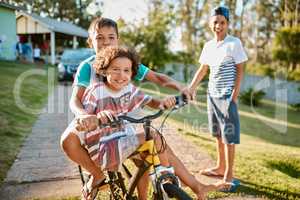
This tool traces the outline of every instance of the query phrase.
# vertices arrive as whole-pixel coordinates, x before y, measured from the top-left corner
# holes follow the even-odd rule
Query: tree
[[[120,33],[122,40],[124,44],[132,46],[136,48],[140,55],[143,63],[150,67],[151,69],[155,69],[162,68],[166,63],[170,61],[171,57],[171,53],[168,48],[170,37],[171,36],[167,34],[170,32],[173,16],[171,10],[173,9],[172,6],[168,5],[166,7],[159,1],[153,0],[149,6],[148,18],[143,20],[142,22],[137,25],[131,24],[125,24],[123,20],[119,20],[120,29]]]
[[[273,53],[273,57],[277,60],[281,61],[289,66],[289,71],[293,71],[296,69],[296,65],[300,63],[300,26],[296,26],[298,27],[285,27],[281,29],[278,31],[274,40]]]
[[[185,47],[185,51],[194,58],[194,62],[196,57],[196,53],[200,52],[206,38],[207,26],[207,20],[202,20],[205,13],[209,13],[209,7],[206,0],[200,1],[202,0],[178,0],[178,4],[176,13],[177,17],[177,24],[181,29],[181,34],[182,36],[181,41]]]
[[[44,16],[53,18],[60,21],[64,21],[71,22],[78,25],[84,27],[82,28],[87,28],[92,18],[92,16],[85,11],[87,7],[92,1],[92,0],[79,1],[79,3],[75,0],[42,0],[44,1],[38,0],[11,0],[8,2],[12,3],[16,3],[15,4],[22,7],[26,10],[30,12],[33,12],[39,15],[43,15]]]

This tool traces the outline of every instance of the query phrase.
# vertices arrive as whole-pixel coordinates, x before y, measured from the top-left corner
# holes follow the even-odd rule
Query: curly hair
[[[120,57],[124,57],[129,59],[131,61],[132,65],[132,78],[137,74],[139,62],[139,58],[135,50],[127,47],[117,46],[110,46],[103,49],[98,53],[97,54],[94,62],[93,67],[95,70],[97,75],[102,76],[103,76],[113,60]]]

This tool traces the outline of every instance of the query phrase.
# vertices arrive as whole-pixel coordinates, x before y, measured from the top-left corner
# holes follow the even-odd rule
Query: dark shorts
[[[216,137],[221,137],[224,144],[239,144],[240,142],[240,125],[238,111],[236,103],[234,101],[230,100],[230,97],[218,98],[210,97],[209,94],[207,99],[208,117],[208,121],[209,129],[213,136]]]

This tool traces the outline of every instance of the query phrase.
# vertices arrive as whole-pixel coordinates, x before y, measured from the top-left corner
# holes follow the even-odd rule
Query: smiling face
[[[210,27],[214,35],[218,42],[224,39],[227,33],[228,29],[228,22],[226,18],[222,15],[214,15],[216,16],[212,16],[210,20]]]
[[[114,27],[110,26],[104,26],[94,31],[90,36],[92,44],[93,47],[96,53],[100,51],[103,48],[109,46],[114,46],[118,45],[118,36],[116,31]]]
[[[105,73],[107,81],[106,84],[111,90],[115,91],[119,91],[123,88],[128,85],[131,80],[132,74],[132,64],[131,60],[126,57],[118,57],[111,61],[111,62],[108,68]]]

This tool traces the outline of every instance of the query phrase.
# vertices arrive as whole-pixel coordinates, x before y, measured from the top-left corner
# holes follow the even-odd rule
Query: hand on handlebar
[[[101,124],[107,124],[107,123],[115,121],[117,118],[117,116],[116,116],[111,112],[107,110],[103,110],[105,111],[100,111],[97,115],[97,117]]]
[[[81,115],[76,117],[76,124],[75,126],[76,130],[81,131],[92,131],[96,129],[100,124],[107,124],[107,123],[115,121],[115,119],[117,119],[111,112],[107,111],[102,111],[95,115]]]
[[[96,115],[90,115],[86,114],[88,115],[80,115],[76,117],[76,124],[75,126],[76,130],[81,131],[92,131],[96,129],[99,123],[99,120],[98,120]]]
[[[187,100],[187,102],[191,101],[196,99],[196,93],[194,89],[193,91],[193,89],[189,87],[186,87],[181,91],[184,96],[185,94],[185,96]]]
[[[159,108],[162,110],[171,108],[175,106],[176,102],[176,100],[174,96],[169,96],[171,97],[168,97],[161,101]]]

